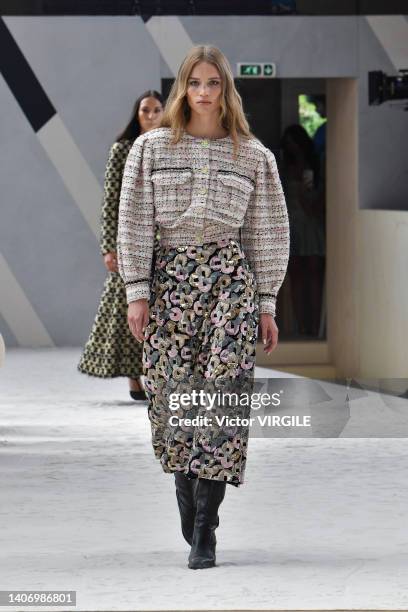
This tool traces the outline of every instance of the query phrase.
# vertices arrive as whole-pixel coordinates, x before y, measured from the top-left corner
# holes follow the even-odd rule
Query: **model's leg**
[[[129,392],[132,399],[136,400],[140,400],[144,401],[147,400],[147,397],[141,382],[141,378],[139,377],[137,378],[129,378]]]
[[[186,410],[177,400],[178,395],[183,391],[191,375],[191,362],[193,349],[191,336],[182,329],[182,321],[180,317],[180,309],[176,302],[178,293],[177,282],[172,276],[162,271],[157,271],[152,284],[149,315],[149,323],[146,329],[143,351],[143,364],[145,379],[145,389],[148,396],[148,415],[151,425],[153,450],[166,474],[185,469],[185,456],[192,443],[193,429],[183,428],[178,424],[178,420],[185,415]],[[158,261],[171,264],[173,251],[165,251]],[[174,422],[171,417],[177,417]]]
[[[208,261],[213,283],[210,300],[204,314],[204,322],[200,332],[200,351],[198,358],[197,370],[201,378],[201,385],[214,403],[200,409],[200,417],[207,417],[207,424],[201,424],[196,428],[194,438],[194,449],[191,457],[190,470],[200,478],[209,478],[238,486],[243,483],[245,469],[249,428],[246,420],[250,415],[250,397],[253,387],[255,353],[259,318],[257,297],[254,275],[238,244],[233,244],[219,249]],[[231,426],[229,420],[237,417],[238,423]]]
[[[195,515],[195,494],[196,477],[188,478],[184,473],[191,450],[194,431],[194,426],[186,427],[182,419],[195,416],[190,406],[181,403],[176,398],[182,393],[188,392],[191,387],[192,373],[196,350],[196,318],[191,306],[195,299],[193,295],[193,287],[183,280],[189,273],[183,270],[186,264],[186,256],[182,257],[178,249],[159,250],[157,258],[157,265],[152,285],[149,324],[146,331],[143,359],[145,375],[145,386],[149,399],[148,414],[151,425],[153,446],[155,454],[165,472],[174,473],[177,501],[180,514],[183,537],[191,545]]]
[[[197,489],[198,479],[190,479],[182,471],[178,471],[173,475],[175,476],[176,496],[180,515],[182,532],[185,540],[191,547],[193,538],[195,515],[196,517]]]
[[[188,561],[188,567],[191,569],[202,569],[214,566],[216,561],[216,541],[215,530],[219,525],[218,509],[224,498],[226,489],[226,483],[214,480],[203,478],[199,478],[197,488],[197,506],[195,518],[192,545]]]
[[[258,301],[254,275],[238,244],[233,243],[219,249],[209,263],[220,274],[214,274],[212,297],[201,332],[202,338],[198,369],[201,374],[203,387],[212,399],[209,403],[212,409],[205,411],[211,424],[196,429],[194,440],[199,480],[197,490],[197,504],[192,547],[189,558],[189,568],[194,569],[213,567],[216,560],[216,544],[215,531],[219,524],[218,510],[224,498],[227,482],[236,486],[243,484],[249,433],[250,395],[252,391],[258,323]],[[234,418],[239,420],[232,425],[227,421]]]

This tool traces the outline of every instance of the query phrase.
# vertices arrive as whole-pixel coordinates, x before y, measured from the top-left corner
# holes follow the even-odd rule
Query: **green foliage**
[[[321,117],[319,113],[317,112],[315,104],[308,101],[307,95],[303,94],[299,96],[299,122],[305,129],[308,133],[312,139],[316,131],[322,124],[326,122],[326,119]]]

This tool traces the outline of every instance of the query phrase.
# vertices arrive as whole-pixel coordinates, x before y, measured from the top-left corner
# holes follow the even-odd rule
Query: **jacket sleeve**
[[[109,154],[105,172],[103,198],[101,216],[100,249],[102,256],[109,252],[116,252],[116,245],[119,203],[122,177],[128,151],[130,146],[120,142],[115,142],[111,148]]]
[[[120,275],[125,285],[128,303],[143,298],[149,299],[155,227],[154,218],[153,186],[151,180],[151,172],[153,160],[151,145],[144,134],[135,140],[129,153],[124,169],[120,199],[117,243],[118,265]]]
[[[271,313],[275,317],[277,295],[285,277],[289,256],[289,224],[286,204],[274,154],[265,147],[256,170],[255,188],[251,195],[241,231],[242,245],[247,256],[255,276],[259,297],[259,313]]]

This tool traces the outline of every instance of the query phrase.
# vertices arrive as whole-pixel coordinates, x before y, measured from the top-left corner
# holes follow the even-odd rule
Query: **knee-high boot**
[[[189,479],[181,472],[175,472],[176,495],[180,514],[182,531],[184,537],[191,547],[193,534],[196,509],[196,502],[195,495],[198,479]]]
[[[215,566],[216,558],[216,541],[215,530],[219,525],[218,509],[225,496],[226,486],[226,482],[211,479],[199,478],[197,488],[197,505],[194,526],[192,545],[188,561],[188,567],[191,569],[202,569]]]

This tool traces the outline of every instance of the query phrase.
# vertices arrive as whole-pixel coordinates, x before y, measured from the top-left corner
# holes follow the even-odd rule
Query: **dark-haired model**
[[[103,202],[101,220],[100,249],[105,266],[109,273],[106,279],[94,323],[77,367],[80,372],[93,376],[105,378],[128,377],[131,397],[136,400],[147,400],[140,378],[142,371],[142,347],[132,334],[128,326],[126,292],[123,282],[118,272],[116,242],[117,238],[119,201],[123,172],[128,153],[136,138],[159,125],[163,114],[163,98],[156,90],[147,90],[135,102],[129,123],[113,144],[110,150],[105,173]]]
[[[218,48],[206,45],[194,47],[182,62],[168,99],[161,127],[137,138],[126,161],[120,201],[118,243],[119,269],[126,286],[129,324],[135,337],[143,344],[143,362],[154,453],[165,473],[174,474],[183,535],[191,547],[188,564],[191,569],[207,568],[215,565],[216,529],[219,523],[218,511],[228,484],[238,487],[244,482],[249,428],[243,424],[234,426],[222,423],[222,417],[248,417],[248,407],[242,403],[228,405],[220,391],[252,391],[258,324],[261,330],[266,352],[270,353],[277,345],[278,331],[274,319],[277,294],[286,273],[289,249],[289,231],[287,210],[274,155],[250,132],[228,61]],[[160,242],[154,266],[152,260],[155,223],[159,224]],[[205,401],[196,402],[198,393]],[[210,397],[217,400],[210,406]]]

